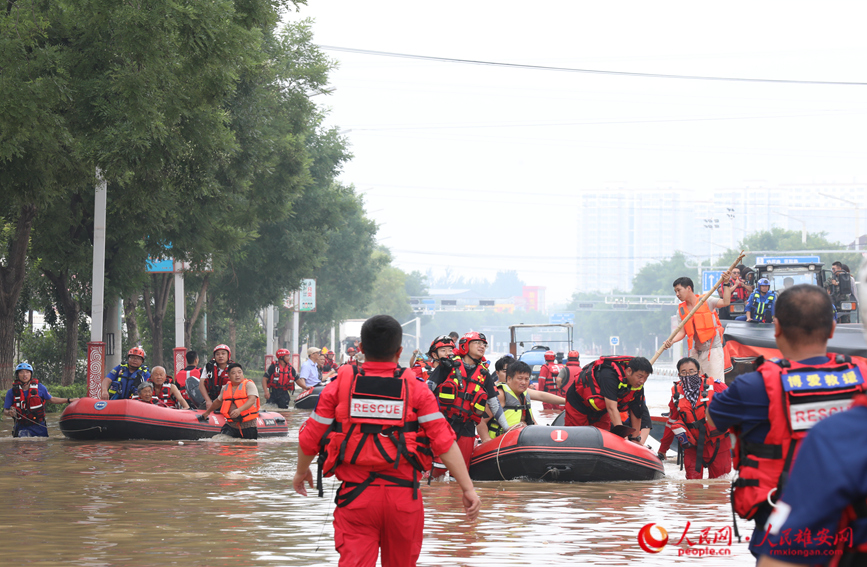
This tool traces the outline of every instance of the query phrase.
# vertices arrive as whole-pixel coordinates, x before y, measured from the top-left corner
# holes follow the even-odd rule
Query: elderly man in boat
[[[499,402],[504,411],[505,416],[510,428],[519,425],[532,425],[536,423],[531,410],[530,378],[532,370],[526,362],[516,361],[506,366],[506,383],[497,385]],[[546,392],[533,390],[532,398],[546,403],[557,404],[566,404],[565,398]],[[489,408],[486,413],[486,417],[489,435],[492,439],[506,432],[493,417]]]
[[[183,397],[176,385],[167,380],[167,374],[165,368],[161,366],[155,366],[151,371],[149,382],[153,384],[155,397],[168,407],[180,407],[184,409],[189,409],[189,405]]]

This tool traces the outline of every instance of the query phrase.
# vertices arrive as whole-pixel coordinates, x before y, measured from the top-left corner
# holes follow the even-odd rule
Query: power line
[[[835,86],[867,86],[865,82],[803,80],[791,79],[778,79],[702,76],[618,71],[546,66],[499,62],[399,53],[333,46],[319,45],[321,49],[367,55],[421,60],[439,62],[477,65],[543,71],[550,71],[644,78],[691,80],[758,83],[779,84],[793,84]]]

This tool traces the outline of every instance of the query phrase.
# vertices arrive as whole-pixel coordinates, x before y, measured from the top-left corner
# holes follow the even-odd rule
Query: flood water
[[[326,498],[300,497],[290,487],[296,461],[297,429],[310,412],[285,411],[292,430],[287,438],[257,442],[223,439],[177,442],[136,441],[99,443],[66,440],[58,430],[59,413],[49,416],[49,440],[11,439],[11,419],[0,420],[0,491],[4,496],[1,515],[3,565],[148,566],[173,565],[218,567],[336,565],[331,519],[335,481],[326,479]],[[728,480],[685,481],[683,473],[669,460],[665,478],[653,482],[566,484],[511,481],[475,483],[483,504],[479,521],[469,525],[463,515],[457,483],[435,483],[422,489],[426,511],[425,537],[419,565],[455,566],[550,565],[667,565],[672,564],[753,565],[746,543],[728,545],[725,528],[731,526]],[[637,532],[649,522],[666,528],[670,540],[660,553],[648,554],[638,545]],[[653,414],[661,410],[671,380],[660,377],[649,381],[648,392]],[[688,549],[695,553],[708,547],[719,555],[708,557],[678,556]],[[740,522],[741,534],[751,532],[752,522]],[[713,544],[706,547],[702,529]]]

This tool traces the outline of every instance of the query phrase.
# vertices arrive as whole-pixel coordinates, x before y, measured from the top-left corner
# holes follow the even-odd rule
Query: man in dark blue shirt
[[[829,297],[821,287],[803,284],[793,287],[781,293],[777,301],[774,323],[776,343],[785,360],[797,362],[806,366],[819,366],[834,361],[827,354],[827,342],[833,335],[835,325],[831,314]],[[741,444],[763,445],[771,429],[769,411],[770,401],[762,374],[757,371],[739,376],[728,389],[715,395],[708,409],[710,424],[717,429],[734,431],[738,436]],[[754,517],[755,529],[750,540],[750,550],[757,557],[762,554],[767,554],[770,546],[765,537],[765,525],[772,509],[770,504],[759,507]]]

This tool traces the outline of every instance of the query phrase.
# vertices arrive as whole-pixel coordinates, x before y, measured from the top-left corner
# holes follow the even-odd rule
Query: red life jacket
[[[168,407],[166,404],[155,395],[151,398],[150,402],[146,402],[140,398],[133,398],[143,403],[147,403],[158,406],[159,407]]]
[[[808,366],[788,360],[766,361],[760,357],[757,362],[769,398],[768,417],[770,429],[762,443],[745,443],[740,439],[747,432],[735,431],[737,438],[733,462],[739,477],[733,482],[732,503],[735,512],[743,518],[751,520],[762,507],[776,501],[783,489],[801,441],[813,425],[825,417],[848,408],[853,397],[864,391],[867,365],[845,356],[828,353],[829,361],[818,366]]]
[[[293,392],[295,387],[295,379],[296,377],[293,366],[287,364],[282,368],[279,363],[274,363],[269,368],[267,385],[269,389],[278,389]]]
[[[603,367],[612,369],[617,376],[619,382],[617,392],[618,409],[621,413],[628,410],[629,403],[635,399],[636,391],[641,389],[634,390],[629,386],[624,370],[633,357],[629,356],[611,356],[609,357],[602,357],[584,367],[578,378],[571,381],[573,391],[577,396],[580,403],[574,408],[589,417],[599,419],[607,412],[605,401],[597,381],[597,374]]]
[[[412,367],[411,369],[419,380],[426,381],[428,380],[430,367],[428,365],[421,363],[417,361]]]
[[[38,380],[32,377],[27,387],[23,389],[21,384],[17,379],[13,385],[13,407],[16,408],[18,416],[28,422],[26,425],[41,424],[45,419],[44,399],[39,395],[38,384]]]
[[[538,385],[538,390],[550,393],[558,396],[565,397],[566,393],[566,387],[557,387],[557,382],[561,371],[566,368],[566,365],[559,365],[555,363],[546,363],[546,366],[549,370],[549,375],[544,377],[540,375]],[[563,405],[554,404],[543,402],[543,409],[562,409]],[[580,373],[580,366],[578,370]]]
[[[378,479],[400,486],[412,487],[415,500],[417,496],[418,473],[431,469],[432,455],[429,439],[419,433],[418,415],[413,403],[415,388],[424,386],[411,371],[397,367],[392,377],[368,376],[355,365],[345,365],[339,369],[337,377],[338,399],[334,421],[323,442],[319,468],[324,476],[332,476],[338,466],[344,463],[369,471],[370,475],[364,483],[343,483],[355,489],[343,494],[338,493],[336,502],[339,507],[350,503],[368,486]],[[397,470],[402,458],[414,468],[413,480],[403,479],[384,474],[387,470]]]
[[[209,397],[212,401],[217,398],[220,394],[222,387],[229,382],[228,377],[228,364],[230,364],[234,361],[230,360],[228,361],[226,369],[220,370],[215,362],[209,362],[206,366],[206,370],[205,387]]]
[[[193,402],[186,388],[186,381],[189,376],[197,378],[201,378],[201,369],[195,368],[189,371],[183,369],[177,373],[175,377],[177,386],[183,398],[188,402]]]
[[[158,389],[154,383],[154,399],[158,399],[160,401],[167,407],[172,407],[176,406],[174,397],[171,394],[171,383],[168,377],[161,387]]]
[[[844,539],[838,546],[839,553],[833,556],[833,559],[828,563],[829,567],[837,567],[841,565],[853,565],[857,562],[847,562],[852,554],[867,554],[867,542],[862,542],[852,547],[845,547],[846,543]],[[864,520],[867,516],[867,500],[866,499],[849,506],[844,511],[837,532],[839,534],[844,532],[844,530],[857,520]],[[867,407],[867,396],[863,395],[858,395],[853,400],[851,408],[860,407]]]
[[[454,426],[471,420],[477,424],[479,423],[486,410],[487,394],[484,387],[488,374],[482,364],[478,364],[471,376],[467,376],[467,371],[460,357],[454,357],[456,365],[445,381],[436,388],[435,392],[441,409],[447,420]]]
[[[726,432],[711,428],[707,421],[706,414],[714,394],[714,380],[706,375],[703,375],[701,389],[695,407],[687,399],[681,382],[677,381],[672,388],[672,399],[677,409],[676,414],[670,416],[668,424],[675,435],[682,433],[686,435],[691,445],[696,448],[697,456],[695,467],[696,472],[700,472],[704,466],[713,462],[719,449],[721,437]],[[704,447],[706,443],[714,444],[714,452],[707,462],[704,461]]]

